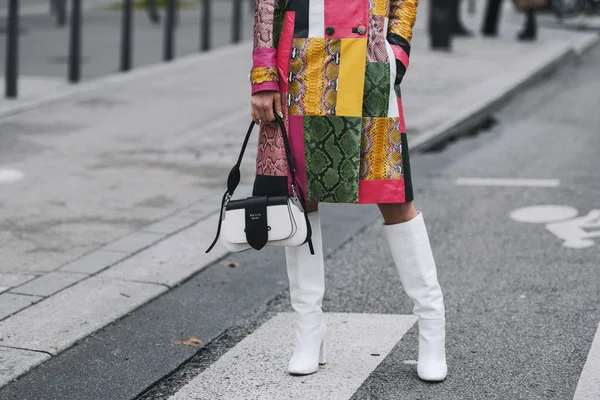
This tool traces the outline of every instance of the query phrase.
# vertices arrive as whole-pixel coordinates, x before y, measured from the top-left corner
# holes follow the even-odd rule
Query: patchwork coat
[[[408,66],[413,25],[416,19],[417,0],[255,0],[253,67],[250,76],[253,94],[265,90],[281,91],[283,113],[300,186],[310,201],[335,203],[401,203],[413,200],[408,151],[399,84]],[[286,194],[289,189],[288,169],[280,130],[276,123],[263,122],[260,128],[254,195]]]

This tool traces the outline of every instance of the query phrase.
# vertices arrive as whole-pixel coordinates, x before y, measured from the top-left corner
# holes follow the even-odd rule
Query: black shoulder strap
[[[249,127],[240,152],[237,162],[231,170],[228,177],[227,184],[227,189],[222,199],[221,208],[221,214],[218,223],[216,236],[212,244],[206,251],[206,253],[210,252],[216,244],[220,235],[224,213],[227,204],[233,195],[240,182],[241,176],[240,168],[246,148],[255,125],[253,120]],[[299,195],[299,199],[303,208],[308,230],[307,239],[311,253],[314,255],[314,250],[312,240],[312,231],[307,211],[306,200],[303,192],[298,183],[296,176],[291,149],[287,133],[283,119],[276,114],[274,115],[280,127],[286,153],[287,162],[291,177],[293,194],[296,196],[296,190]]]

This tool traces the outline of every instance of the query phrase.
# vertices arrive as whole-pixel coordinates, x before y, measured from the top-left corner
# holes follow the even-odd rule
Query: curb
[[[445,123],[422,134],[414,138],[409,144],[409,148],[413,151],[422,152],[426,151],[460,135],[460,134],[475,128],[485,121],[491,114],[499,109],[507,102],[518,92],[524,88],[533,84],[546,75],[558,70],[571,59],[577,59],[596,46],[600,41],[600,35],[599,35],[579,46],[571,45],[548,63],[524,76],[518,84],[506,88],[497,95],[472,106],[463,113],[451,119]]]

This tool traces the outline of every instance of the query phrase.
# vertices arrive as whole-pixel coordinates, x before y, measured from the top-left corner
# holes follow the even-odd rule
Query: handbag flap
[[[255,197],[246,198],[246,204],[244,209],[245,213],[245,233],[248,244],[254,249],[259,250],[265,246],[268,240],[268,232],[269,228],[267,218],[267,205],[268,197],[264,196],[259,196]]]
[[[289,200],[283,197],[286,200],[284,204],[270,205],[266,206],[268,241],[284,240],[294,235],[296,231],[297,227],[292,211]],[[234,203],[232,207],[227,207],[222,224],[222,230],[221,235],[227,242],[239,244],[244,243],[249,243],[246,233],[246,205],[248,204],[245,199],[229,202]]]

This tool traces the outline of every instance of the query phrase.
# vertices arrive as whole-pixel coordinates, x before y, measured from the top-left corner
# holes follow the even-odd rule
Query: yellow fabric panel
[[[401,135],[399,121],[391,118],[388,122],[387,148],[386,155],[387,160],[386,165],[387,169],[386,175],[387,179],[403,179],[401,144]]]
[[[306,94],[304,99],[305,115],[325,115],[321,102],[325,88],[323,73],[326,59],[326,39],[322,38],[310,38],[308,41],[308,47],[306,51],[306,69],[304,77],[304,81],[306,85]]]
[[[260,84],[266,82],[278,82],[278,73],[276,67],[258,67],[251,70],[251,84]]]
[[[385,155],[387,154],[388,146],[387,134],[388,128],[388,118],[376,118],[374,122],[374,144],[373,169],[372,167],[373,175],[373,179],[380,180],[385,179],[387,175],[385,159]]]
[[[410,42],[412,38],[412,32],[416,19],[418,0],[391,0],[389,16],[390,19],[388,33],[395,33]]]
[[[380,180],[403,179],[402,168],[401,139],[398,118],[390,118],[367,117],[363,119],[363,130],[361,140],[361,153],[360,176],[360,180]]]
[[[364,82],[366,66],[367,38],[343,38],[341,42],[340,65],[339,69],[338,90],[336,110],[336,115],[341,116],[362,116],[362,105],[364,89]]]
[[[371,0],[373,1],[372,5],[371,14],[381,16],[388,17],[389,7],[389,1],[391,0]]]
[[[290,60],[290,71],[297,77],[288,83],[289,103],[289,115],[301,115],[304,113],[303,104],[304,83],[302,76],[306,64],[302,57],[297,55]],[[299,38],[293,40],[293,47],[296,49],[300,49],[304,48],[306,39],[304,38]]]

